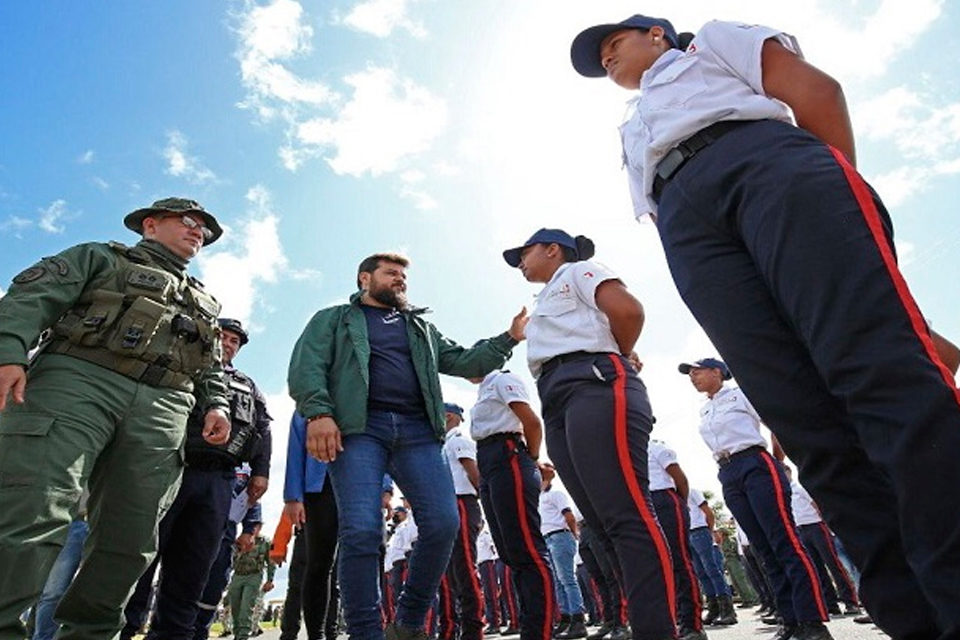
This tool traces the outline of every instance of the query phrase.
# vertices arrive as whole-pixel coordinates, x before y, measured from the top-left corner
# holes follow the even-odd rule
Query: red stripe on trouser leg
[[[516,603],[512,577],[512,571],[509,566],[504,565],[504,585],[501,586],[506,592],[506,600],[508,608],[508,613],[510,618],[509,625],[519,627],[518,615],[516,608]]]
[[[544,624],[542,631],[542,640],[550,640],[552,633],[552,621],[550,617],[555,609],[553,587],[550,577],[550,570],[545,564],[537,552],[529,526],[523,492],[523,484],[519,462],[516,455],[512,455],[510,461],[511,472],[514,482],[514,497],[517,505],[518,517],[524,544],[540,575],[544,586],[545,607]],[[511,453],[516,453],[516,445],[508,439],[507,444]]]
[[[484,598],[482,588],[479,581],[476,570],[476,563],[472,553],[468,532],[469,520],[467,511],[462,498],[458,497],[457,501],[460,518],[460,533],[461,543],[463,547],[466,567],[468,571],[470,584],[474,594],[474,598],[477,603],[476,619],[485,624],[485,617],[483,609]]]
[[[866,222],[899,298],[907,313],[914,331],[931,361],[936,365],[947,386],[951,389],[958,404],[960,404],[960,390],[957,386],[954,377],[941,360],[934,345],[927,325],[898,267],[892,251],[887,241],[880,215],[868,186],[842,153],[831,146],[831,152],[842,169]]]
[[[772,458],[768,452],[762,451],[761,458],[767,467],[772,479],[780,518],[794,551],[801,560],[807,574],[821,619],[825,621],[829,618],[818,577],[811,561],[798,537],[789,515],[788,508],[784,501],[782,484],[778,475]]]
[[[693,607],[693,615],[696,630],[702,630],[701,614],[702,610],[701,595],[699,590],[698,581],[693,568],[685,533],[683,514],[682,510],[687,508],[685,504],[681,504],[679,496],[675,491],[671,490],[666,492],[673,502],[680,542],[680,553],[691,587],[691,596]]]
[[[830,551],[834,564],[841,572],[842,578],[846,584],[851,595],[853,596],[855,604],[859,605],[859,601],[856,587],[853,583],[845,567],[840,561],[833,541],[831,532],[825,523],[822,520],[819,524],[819,530],[824,537],[829,551]]]
[[[676,624],[676,600],[672,566],[669,550],[660,528],[648,505],[638,481],[629,450],[627,428],[626,373],[618,355],[609,355],[618,376],[613,386],[614,396],[614,425],[616,446],[620,469],[631,496],[658,554],[666,590],[666,598],[672,623]]]

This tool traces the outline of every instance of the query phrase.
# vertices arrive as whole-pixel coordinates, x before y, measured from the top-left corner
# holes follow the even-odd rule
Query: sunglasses
[[[175,218],[179,219],[181,223],[189,229],[199,229],[205,241],[211,240],[213,236],[213,232],[206,226],[198,222],[188,215],[168,215],[163,217],[160,219]]]

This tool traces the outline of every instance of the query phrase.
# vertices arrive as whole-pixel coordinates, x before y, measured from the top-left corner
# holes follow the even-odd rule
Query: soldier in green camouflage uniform
[[[192,200],[169,198],[128,214],[123,223],[144,237],[134,248],[115,243],[85,243],[44,259],[16,276],[0,303],[0,640],[23,640],[25,632],[18,615],[35,601],[64,540],[83,485],[89,487],[89,534],[82,566],[55,613],[62,640],[109,640],[122,627],[122,606],[155,553],[157,521],[176,493],[183,464],[181,451],[187,417],[196,402],[205,410],[204,436],[215,445],[229,438],[228,405],[219,359],[218,303],[185,271],[188,261],[223,232],[214,217]],[[40,341],[40,350],[30,359],[27,353]]]
[[[259,624],[259,617],[254,618],[254,611],[259,597],[273,588],[273,579],[276,566],[269,558],[271,542],[267,537],[257,535],[251,549],[244,551],[235,549],[233,560],[234,573],[227,591],[227,597],[232,614],[235,640],[246,640],[251,635],[253,624]],[[266,582],[264,582],[264,570],[266,570]]]

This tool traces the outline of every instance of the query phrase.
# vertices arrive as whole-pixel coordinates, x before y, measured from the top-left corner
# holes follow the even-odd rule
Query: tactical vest
[[[187,464],[196,468],[210,468],[231,470],[242,462],[249,462],[255,453],[261,437],[257,429],[257,416],[253,381],[240,371],[233,369],[224,372],[224,380],[228,387],[228,395],[230,407],[231,433],[228,442],[220,445],[211,445],[202,436],[204,416],[197,408],[191,413],[187,428],[186,455]]]
[[[153,386],[168,387],[190,392],[194,389],[192,379],[219,360],[219,328],[216,322],[220,307],[214,298],[204,291],[200,282],[189,276],[181,279],[157,265],[146,251],[111,242],[110,246],[116,254],[115,277],[103,283],[99,288],[84,290],[76,304],[62,316],[52,328],[52,338],[46,352],[65,354],[93,362],[126,376]]]

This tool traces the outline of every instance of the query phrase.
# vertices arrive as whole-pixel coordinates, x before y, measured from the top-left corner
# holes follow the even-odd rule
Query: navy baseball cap
[[[454,403],[444,403],[444,408],[445,412],[455,414],[462,418],[464,409],[458,405]]]
[[[615,24],[601,24],[586,29],[576,36],[571,46],[571,59],[573,66],[577,72],[586,77],[605,77],[607,74],[601,63],[600,54],[600,48],[603,41],[607,36],[617,31],[628,28],[638,28],[648,30],[656,25],[664,29],[664,38],[675,48],[679,48],[679,41],[677,33],[671,23],[667,19],[655,18],[637,14]]]
[[[729,380],[731,377],[731,372],[725,363],[718,359],[714,358],[704,358],[691,363],[681,363],[678,367],[679,372],[684,375],[689,374],[690,370],[696,368],[706,368],[717,369],[721,371],[724,380]]]
[[[505,260],[510,266],[515,268],[519,266],[522,252],[525,248],[537,244],[551,244],[555,243],[565,247],[569,248],[578,253],[578,258],[587,259],[592,256],[580,256],[578,250],[576,240],[566,232],[560,229],[555,229],[541,228],[532,235],[522,246],[506,250],[502,253]]]

